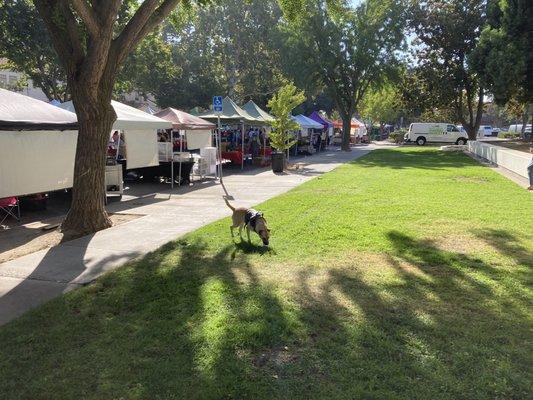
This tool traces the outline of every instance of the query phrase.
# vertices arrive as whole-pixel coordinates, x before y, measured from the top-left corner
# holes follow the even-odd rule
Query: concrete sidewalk
[[[229,215],[230,211],[224,204],[222,197],[224,192],[220,184],[211,182],[196,184],[193,190],[189,188],[180,188],[173,191],[164,191],[128,202],[114,203],[107,208],[111,212],[139,214],[144,216],[124,224],[4,263],[0,265],[0,325],[4,324],[28,310],[81,285],[88,284],[102,274],[118,267],[128,261],[144,255],[168,242],[209,223]],[[235,199],[234,203],[243,206],[252,206],[285,192],[319,175],[332,170],[341,164],[363,156],[377,146],[354,147],[352,152],[331,151],[297,160],[304,165],[298,171],[276,175],[269,170],[255,170],[253,174],[248,173],[231,175],[224,179],[226,188]]]

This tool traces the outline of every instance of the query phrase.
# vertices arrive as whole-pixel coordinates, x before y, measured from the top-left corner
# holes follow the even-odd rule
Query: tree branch
[[[87,28],[89,34],[93,37],[97,37],[99,33],[100,29],[100,25],[95,14],[93,9],[89,6],[85,0],[69,0],[72,6],[75,11],[80,17]]]
[[[60,8],[59,0],[34,0],[34,3],[48,30],[52,39],[53,46],[58,54],[60,59],[63,63],[66,73],[71,76],[75,73],[77,64],[82,56],[80,49],[81,43],[74,43],[73,38],[69,31],[66,32],[62,25],[57,23],[57,16],[59,15],[64,17],[62,10]]]
[[[156,0],[145,0],[124,28],[117,38],[113,40],[112,49],[115,65],[119,65],[135,45],[145,36],[173,10],[181,0],[165,0],[159,5],[160,1]]]

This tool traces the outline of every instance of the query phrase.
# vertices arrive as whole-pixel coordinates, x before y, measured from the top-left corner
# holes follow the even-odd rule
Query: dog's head
[[[263,243],[263,245],[268,246],[269,244],[270,229],[268,228],[266,220],[262,217],[261,217],[257,219],[255,226],[255,231],[260,237]]]

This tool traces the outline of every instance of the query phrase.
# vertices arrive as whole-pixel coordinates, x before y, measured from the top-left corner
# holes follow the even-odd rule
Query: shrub
[[[509,138],[513,139],[520,138],[520,132],[513,132],[501,131],[498,133],[498,137],[501,138]]]
[[[402,143],[404,139],[403,139],[405,134],[407,131],[403,129],[401,129],[390,133],[388,137],[388,139],[390,142],[397,143]]]

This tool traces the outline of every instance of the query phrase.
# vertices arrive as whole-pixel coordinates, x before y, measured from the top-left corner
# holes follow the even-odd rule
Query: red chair
[[[17,197],[9,197],[5,198],[0,198],[0,218],[2,218],[0,225],[10,216],[14,218],[18,221],[20,221],[20,207],[19,202]],[[16,208],[16,214],[14,213]]]

